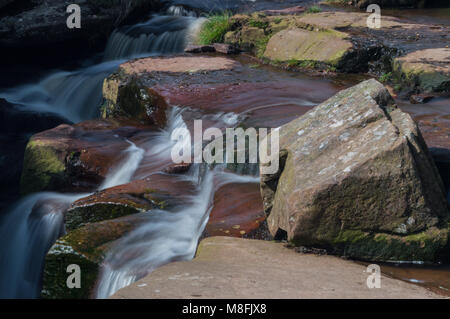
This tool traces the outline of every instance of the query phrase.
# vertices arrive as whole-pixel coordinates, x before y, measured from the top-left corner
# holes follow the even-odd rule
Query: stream
[[[209,97],[199,97],[194,110],[188,100],[179,105],[172,105],[168,113],[168,123],[163,130],[147,134],[138,139],[125,140],[130,146],[119,155],[123,158],[96,190],[101,190],[158,174],[171,162],[170,151],[173,144],[169,137],[175,129],[190,126],[189,119],[202,119],[211,126],[226,127],[236,125],[235,118],[242,118],[247,126],[278,127],[302,115],[337,92],[358,82],[362,77],[341,75],[330,79],[279,70],[269,66],[256,66],[252,58],[241,56],[236,58],[244,66],[242,72],[236,76],[244,82],[230,94],[216,100]],[[145,22],[119,28],[112,33],[103,53],[76,70],[67,71],[63,70],[51,71],[39,81],[1,90],[0,97],[12,104],[19,111],[56,116],[61,122],[76,123],[98,117],[98,108],[102,100],[102,85],[104,78],[116,70],[121,63],[139,57],[177,54],[182,52],[205,18],[199,18],[196,13],[173,6],[168,11],[151,17]],[[228,172],[221,165],[206,171],[202,165],[193,165],[187,174],[172,177],[178,182],[190,183],[193,189],[185,194],[185,203],[167,210],[154,209],[142,219],[140,226],[116,242],[108,252],[102,266],[95,298],[107,298],[115,292],[143,277],[158,267],[173,261],[189,260],[194,257],[197,245],[205,229],[218,190],[226,185],[238,185],[259,198],[259,182],[258,171]],[[40,298],[45,255],[56,240],[65,233],[63,212],[76,200],[90,194],[70,194],[51,192],[43,192],[24,197],[6,205],[0,215],[0,298]],[[384,272],[396,278],[425,286],[437,292],[450,295],[450,268],[446,267],[387,265]],[[418,120],[432,120],[437,117],[447,123],[450,98],[432,100],[425,108],[399,99],[399,106]],[[5,138],[8,143],[20,136],[25,143],[32,132],[24,130]],[[236,196],[235,202],[243,202],[247,199]],[[264,9],[265,0],[259,5]]]

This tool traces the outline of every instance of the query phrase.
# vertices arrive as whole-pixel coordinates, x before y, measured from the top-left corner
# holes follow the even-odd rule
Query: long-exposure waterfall
[[[438,298],[450,296],[450,63],[450,9],[444,0],[365,1],[261,0],[69,0],[0,0],[0,107],[0,299],[78,299],[187,298],[193,308],[197,298],[231,299],[264,298],[290,299],[333,298]],[[181,307],[166,307],[163,312],[180,314]]]
[[[103,79],[126,60],[140,56],[171,54],[182,51],[202,20],[194,17],[174,16],[154,16],[146,22],[116,30],[111,36],[103,55],[106,62],[89,66],[77,71],[60,71],[53,73],[36,84],[30,84],[0,92],[0,96],[20,108],[37,112],[50,112],[55,113],[73,122],[77,122],[94,117],[98,112],[98,108],[101,101],[101,88]],[[1,220],[0,236],[5,244],[0,247],[0,298],[38,298],[40,294],[42,271],[45,254],[56,239],[63,234],[63,213],[72,202],[86,194],[37,193],[23,198],[5,213]],[[109,176],[99,188],[107,188],[128,182],[138,166],[144,151],[131,143],[130,148],[126,152],[126,159],[111,172]]]

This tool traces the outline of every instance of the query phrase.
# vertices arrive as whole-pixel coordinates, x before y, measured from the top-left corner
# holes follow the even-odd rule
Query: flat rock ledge
[[[173,298],[192,299],[211,298],[215,299],[282,298],[296,299],[301,298],[411,298],[444,298],[418,286],[382,276],[380,289],[369,289],[366,284],[368,275],[364,266],[335,257],[300,254],[291,249],[286,248],[282,243],[225,237],[210,237],[200,243],[196,258],[191,261],[171,263],[158,269],[138,282],[120,290],[110,298],[117,299],[158,299]]]

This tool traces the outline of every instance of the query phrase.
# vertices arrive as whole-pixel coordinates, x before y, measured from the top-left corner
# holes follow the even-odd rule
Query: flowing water
[[[14,205],[5,217],[1,220],[0,237],[2,243],[8,243],[0,246],[0,294],[0,298],[36,298],[40,296],[42,272],[45,255],[57,238],[64,234],[64,211],[68,209],[71,203],[90,194],[62,194],[51,192],[43,192],[27,196]],[[126,157],[120,168],[111,172],[107,177],[103,185],[115,186],[129,182],[142,157],[144,150],[139,148],[134,144],[130,142],[131,146],[125,151]]]
[[[175,17],[155,16],[147,22],[117,30],[111,37],[104,54],[104,62],[71,72],[63,71],[54,72],[37,83],[25,85],[0,92],[0,97],[28,111],[55,113],[73,122],[77,122],[94,117],[98,112],[98,107],[101,100],[101,87],[104,78],[117,69],[118,65],[129,59],[140,56],[168,54],[182,51],[190,38],[190,33],[195,31],[202,19],[181,16]],[[0,298],[39,298],[40,292],[43,263],[46,253],[56,239],[64,233],[63,224],[63,213],[72,202],[89,194],[37,193],[24,198],[3,213],[0,226],[0,236],[2,244],[0,250]],[[133,175],[144,155],[145,151],[129,141],[130,147],[125,151],[126,159],[112,170],[99,189],[127,183]]]
[[[157,174],[170,163],[171,140],[170,135],[177,128],[187,128],[191,125],[184,119],[198,116],[211,125],[232,127],[242,120],[248,126],[277,127],[301,115],[339,90],[352,84],[353,80],[338,85],[326,80],[273,71],[270,67],[263,67],[256,74],[247,67],[238,77],[254,77],[259,80],[232,88],[232,93],[212,96],[198,94],[193,101],[179,101],[180,108],[174,106],[169,110],[167,127],[138,141],[126,141],[131,145],[124,151],[125,159],[111,170],[99,190]],[[99,64],[91,64],[75,71],[56,71],[36,83],[28,84],[0,92],[0,97],[27,110],[38,112],[53,112],[73,122],[96,117],[101,99],[101,88],[103,80],[126,60],[142,56],[172,54],[181,52],[204,20],[195,12],[179,5],[196,3],[197,8],[207,1],[179,0],[173,2],[164,15],[153,16],[146,22],[118,29],[111,36]],[[246,175],[227,172],[220,166],[210,171],[201,165],[194,165],[187,174],[174,177],[174,182],[189,182],[193,189],[187,194],[183,203],[168,210],[153,210],[147,214],[142,224],[126,236],[118,240],[107,254],[103,264],[96,292],[96,298],[106,298],[119,289],[141,278],[156,268],[172,261],[189,260],[194,256],[198,241],[208,221],[216,193],[222,186],[240,184],[258,185],[257,171]],[[45,192],[27,196],[11,207],[0,219],[0,298],[36,298],[40,295],[42,271],[45,254],[57,238],[64,234],[63,213],[73,201],[89,194],[62,194]],[[252,0],[218,1],[209,2],[209,9],[259,5],[263,7],[268,1],[257,2]],[[414,272],[410,272],[400,278],[412,282],[418,275]],[[231,90],[229,86],[224,85],[222,90]],[[287,6],[294,1],[285,1]]]

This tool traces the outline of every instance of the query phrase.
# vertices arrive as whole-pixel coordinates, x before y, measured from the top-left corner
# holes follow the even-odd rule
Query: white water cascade
[[[0,97],[24,109],[37,112],[54,113],[75,123],[84,120],[96,117],[98,113],[98,108],[102,100],[102,85],[104,78],[116,70],[121,63],[133,58],[145,56],[181,53],[204,20],[200,18],[177,16],[154,16],[146,22],[122,28],[114,31],[109,40],[103,54],[104,62],[79,69],[75,71],[56,71],[45,77],[37,83],[23,85],[0,92]]]
[[[36,298],[40,297],[42,271],[46,254],[57,238],[64,234],[64,213],[71,203],[90,194],[61,194],[53,192],[43,192],[27,196],[13,206],[1,221],[0,234],[0,259],[0,298]],[[103,184],[111,187],[129,182],[134,172],[142,159],[142,155],[145,151],[129,141],[130,147],[125,152],[126,156],[125,160],[107,176]]]

